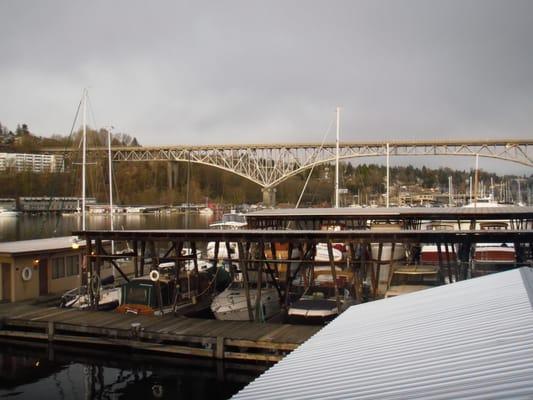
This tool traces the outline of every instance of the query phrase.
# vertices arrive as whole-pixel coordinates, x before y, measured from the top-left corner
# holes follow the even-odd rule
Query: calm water
[[[175,357],[152,359],[127,352],[117,353],[86,349],[83,354],[68,347],[44,347],[39,349],[2,344],[0,348],[0,398],[5,399],[154,399],[227,399],[237,392],[262,372],[267,366],[235,364],[223,364],[219,362]]]
[[[22,215],[15,217],[0,217],[0,242],[60,236],[70,236],[72,231],[81,230],[81,216],[75,215],[64,216],[42,214],[44,215]],[[150,214],[114,215],[114,229],[177,229],[186,228],[188,218],[188,228],[206,228],[218,217],[200,215],[193,212],[189,215],[181,214]],[[109,229],[110,223],[110,216],[87,216],[87,229]]]

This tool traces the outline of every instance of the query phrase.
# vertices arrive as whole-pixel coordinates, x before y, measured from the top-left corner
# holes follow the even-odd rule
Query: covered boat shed
[[[391,399],[442,399],[533,398],[533,269],[526,267],[464,281],[419,292],[353,306],[236,395],[235,399]]]
[[[504,206],[500,207],[484,207],[480,206],[469,208],[464,207],[428,208],[424,207],[408,208],[398,207],[382,208],[312,208],[290,209],[267,209],[246,214],[248,226],[254,229],[293,229],[304,230],[309,229],[316,230],[328,226],[341,226],[347,229],[362,229],[368,227],[369,222],[390,222],[401,223],[405,229],[419,229],[424,221],[447,221],[457,223],[459,229],[464,230],[473,229],[476,222],[502,220],[509,221],[511,229],[533,229],[533,207]]]

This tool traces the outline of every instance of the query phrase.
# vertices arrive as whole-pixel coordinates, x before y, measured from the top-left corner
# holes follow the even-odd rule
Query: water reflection
[[[89,349],[82,354],[64,346],[47,347],[31,349],[3,344],[0,354],[0,398],[36,399],[41,398],[76,399],[140,399],[169,398],[192,399],[227,399],[264,371],[267,367],[250,364],[234,364],[203,360],[174,357],[151,357],[134,353],[128,354],[117,354]]]
[[[0,217],[0,242],[71,235],[71,231],[81,230],[81,215],[76,214],[68,215],[45,214],[35,215],[24,214],[17,217]],[[214,221],[215,217],[197,214],[173,213],[175,214],[121,214],[115,215],[113,221],[115,229],[182,229],[187,227],[192,228],[206,228]],[[88,215],[86,222],[87,229],[109,229],[110,223],[110,215]]]

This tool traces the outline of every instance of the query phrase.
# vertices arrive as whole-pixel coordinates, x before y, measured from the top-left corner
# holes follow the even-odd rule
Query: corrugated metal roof
[[[67,236],[65,237],[59,237],[39,239],[16,241],[0,243],[0,254],[16,254],[40,252],[57,251],[71,248],[73,236]],[[80,248],[85,246],[85,239],[78,242]]]
[[[533,312],[532,308],[533,274],[532,269],[522,268],[401,296],[353,306],[236,395],[234,399],[322,399],[326,398],[389,399],[442,399],[533,398]]]

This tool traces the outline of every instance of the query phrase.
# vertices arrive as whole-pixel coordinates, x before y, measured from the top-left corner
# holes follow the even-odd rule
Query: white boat
[[[18,211],[10,210],[0,207],[0,217],[15,217],[20,215],[21,213]]]
[[[229,242],[229,256],[227,247],[226,242],[219,242],[218,257],[219,260],[231,258],[232,259],[239,259],[239,254],[238,247],[236,242]],[[207,247],[206,253],[208,259],[215,259],[215,242],[208,242]]]
[[[328,248],[326,243],[318,243],[316,247],[316,253],[314,259],[316,261],[320,261],[325,262],[330,261],[329,256]],[[342,260],[342,252],[338,249],[334,247],[333,246],[332,250],[334,261],[338,261]]]
[[[244,228],[247,224],[245,215],[241,213],[238,213],[233,210],[229,213],[223,214],[222,220],[208,225],[212,228],[223,229],[239,229]]]
[[[211,305],[211,310],[217,320],[228,320],[249,321],[249,315],[243,282],[232,282],[224,291],[215,297]],[[280,312],[281,308],[279,295],[275,288],[263,283],[261,290],[261,300],[259,320],[265,320]],[[251,307],[255,319],[257,291],[257,284],[250,281],[249,290]]]
[[[60,303],[60,307],[67,308],[87,309],[90,305],[90,300],[86,285],[81,287],[69,290],[62,295]],[[121,299],[121,287],[108,286],[100,288],[100,297],[98,305],[98,310],[111,310],[116,308],[120,305]]]
[[[211,208],[207,207],[205,207],[199,210],[199,212],[200,215],[213,215],[214,213],[214,212]]]

